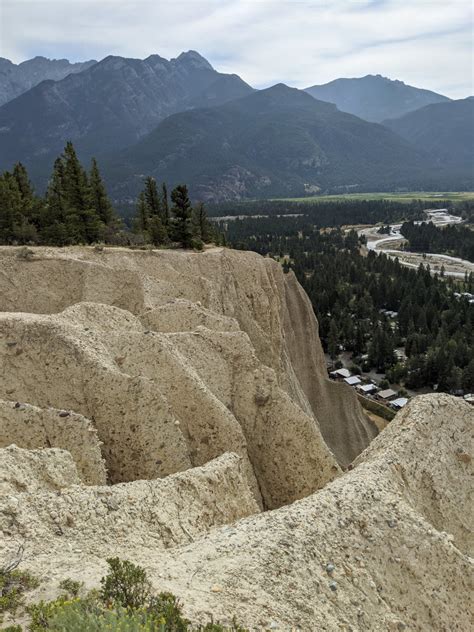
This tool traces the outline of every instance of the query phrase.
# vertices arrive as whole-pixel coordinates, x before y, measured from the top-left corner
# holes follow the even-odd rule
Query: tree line
[[[420,199],[410,200],[399,200],[383,199],[377,200],[365,199],[341,199],[334,196],[334,200],[311,198],[302,201],[282,200],[246,200],[234,202],[213,203],[209,207],[209,215],[213,217],[228,216],[256,216],[281,217],[290,215],[305,218],[313,224],[322,227],[362,224],[374,224],[380,222],[387,224],[407,220],[424,218],[423,210],[429,208],[447,208],[450,212],[469,218],[474,210],[474,199],[458,201],[444,200],[440,199],[428,201]]]
[[[204,244],[220,239],[208,220],[206,210],[202,202],[192,206],[186,185],[179,185],[168,194],[165,182],[159,187],[152,177],[145,178],[144,187],[137,200],[136,211],[131,230],[126,227],[115,211],[109,198],[96,160],[92,159],[89,171],[82,166],[72,143],[68,142],[62,154],[56,159],[44,196],[36,195],[30,181],[25,166],[18,162],[11,170],[0,175],[0,243],[5,245],[26,244],[37,244],[57,246],[80,244],[106,243],[114,245],[136,245],[151,244],[155,246],[177,246],[201,249]]]

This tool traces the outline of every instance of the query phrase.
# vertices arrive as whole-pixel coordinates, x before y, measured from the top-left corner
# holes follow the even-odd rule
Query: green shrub
[[[124,561],[117,558],[107,559],[109,566],[109,572],[101,581],[102,587],[100,591],[92,591],[82,598],[76,597],[84,584],[70,579],[63,580],[59,586],[68,593],[51,602],[42,601],[27,608],[31,621],[29,632],[190,632],[194,630],[202,632],[247,632],[235,623],[228,629],[212,622],[198,627],[191,626],[190,622],[183,617],[181,605],[178,599],[170,593],[151,594],[151,586],[144,569],[128,561]],[[69,599],[67,595],[73,595],[74,599]]]
[[[174,629],[165,627],[164,622],[158,619],[152,614],[143,609],[131,610],[119,607],[115,609],[103,609],[91,608],[80,603],[64,605],[54,616],[49,623],[48,630],[55,632],[104,632],[163,632]]]
[[[199,238],[196,237],[192,239],[191,246],[194,250],[202,251],[204,247],[204,242]]]
[[[2,628],[0,632],[22,632],[22,629],[20,625],[14,625],[10,626],[5,627],[7,628]]]
[[[65,605],[71,603],[65,596],[62,596],[53,601],[46,602],[42,600],[36,604],[29,605],[26,609],[31,618],[30,626],[29,627],[30,632],[42,632],[45,630],[49,630],[49,622]]]
[[[77,597],[80,591],[83,586],[83,582],[76,581],[70,578],[66,578],[60,582],[59,586],[66,594],[72,597]]]
[[[151,585],[144,569],[126,560],[121,560],[118,558],[108,558],[107,562],[109,566],[109,572],[101,581],[102,588],[100,594],[101,598],[105,604],[116,604],[128,609],[140,608],[146,604],[151,594]]]
[[[35,588],[39,585],[39,580],[27,571],[12,570],[10,571],[0,571],[0,621],[1,623],[3,613],[8,612],[14,614],[20,605],[22,605],[24,598],[24,593]]]
[[[175,632],[186,632],[188,629],[189,621],[182,617],[182,609],[178,599],[172,593],[161,593],[156,597],[151,597],[149,605],[149,612],[153,614],[157,620],[163,621],[166,625],[166,631]]]

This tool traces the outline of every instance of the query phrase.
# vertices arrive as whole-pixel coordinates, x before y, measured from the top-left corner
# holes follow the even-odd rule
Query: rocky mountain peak
[[[179,63],[179,64],[201,69],[214,70],[211,64],[201,55],[197,51],[190,50],[182,53],[175,59],[171,60],[173,62]]]

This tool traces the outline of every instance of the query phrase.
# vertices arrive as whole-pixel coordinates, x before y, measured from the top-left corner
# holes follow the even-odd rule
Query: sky
[[[473,94],[473,5],[471,0],[171,0],[0,0],[0,55],[17,63],[37,55],[79,61],[102,58],[110,54],[142,58],[156,53],[169,59],[188,49],[198,50],[218,71],[235,73],[255,87],[261,88],[280,82],[299,88],[327,82],[339,77],[354,77],[377,74],[442,93],[453,98],[461,98]]]

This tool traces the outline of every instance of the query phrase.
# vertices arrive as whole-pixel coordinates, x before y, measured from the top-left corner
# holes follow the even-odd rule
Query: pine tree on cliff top
[[[115,216],[113,210],[112,205],[109,199],[103,182],[101,177],[96,159],[94,157],[92,160],[89,182],[89,193],[91,206],[102,222],[106,225],[110,225],[115,220]]]
[[[188,195],[188,191],[186,185],[178,185],[171,193],[173,221],[173,227],[172,236],[173,240],[180,243],[183,248],[188,248],[192,247],[192,238],[193,240],[191,217],[192,219],[192,207]]]

